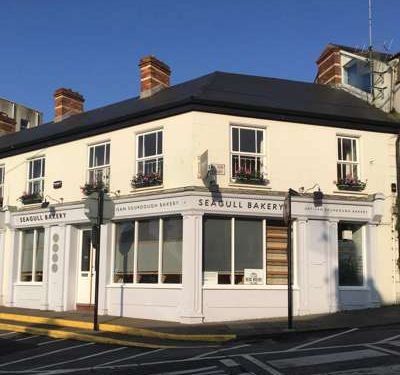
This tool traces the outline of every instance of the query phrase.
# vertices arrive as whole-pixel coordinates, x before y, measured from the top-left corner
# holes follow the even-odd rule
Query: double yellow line
[[[120,325],[101,323],[98,328],[102,332],[115,333],[123,335],[172,340],[177,341],[184,341],[218,343],[226,342],[235,339],[237,335],[231,334],[176,334]],[[39,335],[45,335],[54,338],[73,339],[114,345],[133,346],[137,346],[149,348],[170,348],[175,346],[170,346],[116,339],[109,337],[91,335],[84,333],[43,328],[10,324],[10,323],[0,323],[0,330],[14,331]],[[64,319],[6,313],[0,313],[0,320],[20,322],[28,324],[36,324],[79,329],[86,330],[92,330],[93,324],[90,322]]]

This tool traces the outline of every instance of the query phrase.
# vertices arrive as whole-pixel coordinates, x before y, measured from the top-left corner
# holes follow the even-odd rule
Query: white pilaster
[[[299,315],[305,315],[309,313],[308,304],[308,255],[306,247],[306,234],[307,218],[298,218],[296,221],[297,225],[296,234],[296,238],[293,240],[296,241],[297,257],[296,255],[297,260],[296,264],[297,270],[297,281],[299,289],[299,302],[298,311]]]
[[[6,231],[4,230],[0,230],[0,305],[4,305],[4,276],[5,258],[4,254],[5,250],[5,241]]]
[[[10,229],[9,233],[10,239],[10,246],[6,249],[9,269],[5,299],[5,305],[8,306],[13,307],[15,303],[14,298],[14,284],[17,280],[18,276],[19,256],[20,238],[20,232],[14,229]]]
[[[366,261],[366,270],[365,274],[367,279],[366,278],[366,283],[370,291],[370,303],[371,307],[376,307],[380,306],[380,301],[379,294],[377,290],[376,281],[377,278],[375,265],[378,263],[377,230],[377,224],[371,223],[366,224],[366,247],[365,251]]]
[[[338,220],[330,220],[327,224],[329,228],[328,229],[329,238],[328,257],[328,269],[329,295],[329,299],[330,303],[329,307],[331,313],[339,310],[339,293],[338,289],[339,279],[338,268],[339,264],[338,257]]]
[[[49,310],[49,289],[50,277],[49,273],[51,260],[50,257],[51,252],[50,247],[51,239],[50,241],[51,235],[51,228],[47,225],[44,229],[44,240],[43,263],[43,271],[42,288],[42,292],[41,310]]]
[[[112,248],[112,223],[101,226],[100,251],[100,262],[99,267],[100,269],[95,272],[99,272],[99,304],[98,310],[100,315],[107,315],[108,311],[107,296],[107,284],[110,279],[111,250]]]
[[[182,323],[200,323],[203,321],[202,304],[202,214],[197,212],[188,212],[183,214],[183,243],[182,266],[182,286],[181,317],[180,319]]]

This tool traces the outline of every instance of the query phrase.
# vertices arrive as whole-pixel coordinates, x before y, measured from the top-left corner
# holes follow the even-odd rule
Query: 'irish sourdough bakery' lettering
[[[205,198],[199,198],[198,201],[198,207],[215,207],[233,209],[244,209],[258,211],[276,211],[278,212],[283,210],[283,203],[275,203],[259,201],[242,200],[224,199],[220,200],[216,200]]]

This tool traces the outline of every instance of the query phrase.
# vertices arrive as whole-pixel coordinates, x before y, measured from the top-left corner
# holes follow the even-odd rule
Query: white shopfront
[[[285,228],[282,222],[284,195],[261,195],[222,193],[217,195],[195,190],[143,197],[115,198],[115,217],[101,229],[99,313],[113,315],[191,323],[286,316],[287,311],[287,269]],[[311,197],[293,197],[292,213],[295,220],[293,233],[294,263],[294,313],[301,314],[332,312],[342,309],[379,306],[380,301],[374,287],[376,259],[378,255],[377,232],[383,212],[383,197],[378,193],[372,198],[347,199],[338,196],[325,198],[321,206],[316,206]],[[53,208],[3,213],[5,221],[0,236],[2,264],[0,278],[3,282],[2,304],[11,306],[62,311],[76,309],[77,305],[89,305],[93,303],[94,252],[90,243],[90,224],[85,215],[83,203],[72,205],[59,205]]]

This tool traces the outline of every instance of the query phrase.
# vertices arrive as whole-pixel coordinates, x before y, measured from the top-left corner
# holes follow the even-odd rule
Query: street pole
[[[288,217],[287,240],[287,251],[288,267],[287,265],[288,271],[288,286],[287,284],[288,290],[288,329],[293,329],[293,292],[292,283],[293,285],[292,278],[292,222],[291,203],[292,189],[289,189],[288,194]]]
[[[97,219],[96,232],[97,230],[95,249],[96,249],[95,266],[96,273],[95,284],[95,300],[94,309],[93,326],[93,330],[97,331],[99,330],[98,319],[98,306],[99,284],[99,280],[100,258],[100,245],[101,227],[103,223],[104,194],[104,189],[99,189],[98,194],[98,215]]]

